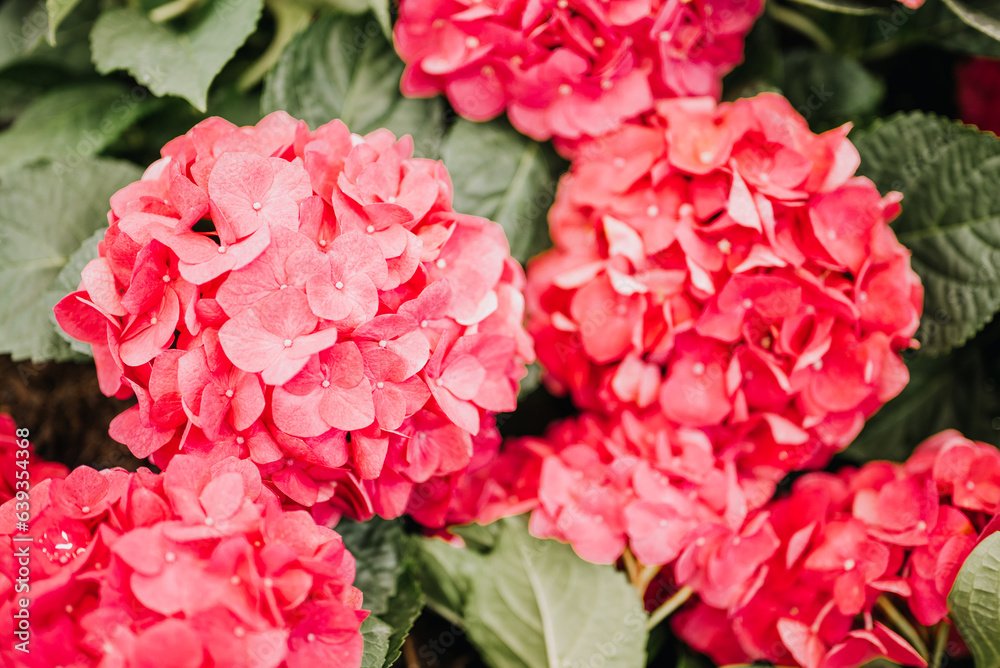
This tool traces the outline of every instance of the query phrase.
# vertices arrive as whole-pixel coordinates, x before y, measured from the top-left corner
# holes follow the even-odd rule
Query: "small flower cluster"
[[[32,445],[22,448],[18,445],[26,440],[18,437],[16,424],[10,414],[0,413],[0,505],[15,497],[18,490],[27,491],[48,478],[64,478],[69,470],[63,465],[58,463],[43,461],[36,456]],[[18,452],[26,453],[19,456]]]
[[[738,470],[773,483],[789,471],[823,465],[858,434],[866,418],[902,389],[909,376],[898,352],[913,344],[922,304],[922,289],[908,255],[887,224],[898,213],[898,192],[882,197],[869,179],[852,176],[860,161],[844,127],[816,136],[784,97],[766,94],[718,105],[707,97],[661,101],[651,125],[634,125],[580,146],[570,172],[563,178],[549,219],[555,247],[529,264],[527,295],[529,324],[550,388],[569,393],[580,408],[609,413],[625,408],[656,409],[677,426],[705,428],[717,457],[733,452]]]
[[[47,480],[33,487],[30,530],[31,653],[15,652],[10,642],[4,643],[3,657],[27,668],[59,666],[116,666],[127,668],[158,666],[169,656],[171,666],[190,668],[217,666],[272,668],[304,668],[317,665],[360,666],[363,648],[361,592],[353,587],[354,560],[335,531],[316,524],[306,511],[283,511],[277,496],[263,487],[258,470],[248,461],[229,458],[212,465],[197,457],[175,456],[163,474],[77,468],[64,479]],[[15,543],[14,500],[0,506],[0,618],[10,627],[13,601],[24,595],[14,593],[15,551],[27,543]]]
[[[358,516],[375,511],[393,517],[405,511],[412,486],[462,470],[470,461],[481,426],[494,412],[514,410],[519,379],[534,356],[530,339],[522,328],[524,272],[512,258],[500,225],[451,210],[451,179],[440,162],[412,158],[413,140],[380,130],[361,138],[336,120],[311,133],[305,124],[277,111],[253,127],[240,128],[214,117],[167,144],[142,179],[115,194],[99,256],[84,268],[80,289],[56,305],[57,320],[66,332],[92,345],[103,392],[120,397],[136,394],[139,403],[112,422],[111,435],[162,467],[178,452],[198,454],[214,462],[233,456],[250,459],[285,497],[306,507],[327,501]]]
[[[739,474],[732,457],[716,457],[706,430],[674,426],[656,410],[638,414],[627,410],[614,419],[589,413],[554,424],[544,438],[527,437],[508,441],[498,459],[489,466],[473,473],[465,488],[480,492],[471,498],[461,498],[451,517],[455,523],[477,519],[480,523],[533,509],[529,529],[536,537],[551,537],[570,543],[582,558],[599,563],[614,563],[628,547],[644,565],[668,565],[703,535],[738,535],[750,511],[771,499],[776,486]],[[730,572],[737,579],[752,571],[760,562],[747,561]],[[474,519],[461,514],[470,508],[476,509]],[[756,532],[749,524],[745,531]]]
[[[445,0],[440,2],[402,1],[395,29],[396,48],[407,65],[400,85],[406,95],[429,96],[444,92],[458,113],[473,120],[487,120],[506,110],[513,125],[523,133],[540,140],[601,135],[652,109],[656,99],[681,96],[720,95],[722,76],[742,60],[744,39],[763,5],[762,0],[613,0],[607,3],[590,0]]]
[[[903,665],[924,666],[924,659],[896,633],[876,619],[880,601],[902,600],[917,623],[930,628],[948,615],[947,598],[960,567],[977,542],[977,536],[1000,505],[1000,453],[992,446],[967,440],[956,431],[945,431],[923,442],[905,464],[874,462],[836,474],[810,473],[797,480],[788,496],[774,501],[751,517],[747,526],[759,525],[769,538],[751,545],[739,542],[737,535],[710,537],[686,551],[675,566],[676,582],[693,587],[701,599],[672,618],[673,629],[692,647],[709,655],[720,665],[761,661],[812,668],[853,668],[881,656]],[[719,596],[719,585],[730,581],[732,570],[743,568],[748,560],[755,562],[744,583],[728,596]]]

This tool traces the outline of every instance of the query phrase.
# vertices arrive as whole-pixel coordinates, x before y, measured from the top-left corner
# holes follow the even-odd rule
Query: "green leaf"
[[[1000,533],[994,533],[982,541],[967,558],[956,579],[948,599],[951,616],[975,660],[975,668],[997,668],[1000,664]]]
[[[922,32],[930,42],[947,50],[964,54],[983,55],[993,57],[1000,57],[1000,43],[988,35],[970,26],[955,14],[940,0],[928,0],[906,25],[908,29],[912,23],[914,29]]]
[[[884,94],[884,88],[880,81],[854,59],[840,54],[795,49],[784,56],[784,78],[782,91],[791,103],[806,119],[815,131],[824,131],[850,121],[855,121],[875,114]]]
[[[1000,4],[995,0],[944,0],[945,4],[965,23],[996,40],[1000,40]]]
[[[868,420],[863,430],[842,456],[858,464],[874,459],[905,460],[920,442],[945,429],[957,429],[971,439],[997,443],[999,434],[995,427],[1000,417],[1000,395],[991,377],[997,364],[979,345],[972,344],[945,355],[933,357],[916,356],[909,360],[910,381],[903,391]]]
[[[428,100],[404,98],[398,90],[403,65],[371,16],[346,16],[324,15],[289,45],[266,78],[262,98],[262,113],[283,109],[293,116],[304,119],[313,129],[338,117],[355,133],[362,134],[384,127],[398,135],[413,135],[417,156],[436,158],[444,132],[444,104],[440,97]]]
[[[493,668],[557,668],[562,666],[595,665],[597,661],[606,668],[632,668],[645,664],[646,616],[639,597],[624,575],[612,566],[592,564],[579,558],[569,546],[552,540],[540,540],[529,536],[525,517],[501,520],[495,549],[486,555],[467,549],[444,546],[459,555],[455,558],[469,563],[474,570],[462,616],[470,639]]]
[[[58,164],[28,166],[6,175],[0,187],[0,285],[5,286],[0,298],[0,353],[10,353],[15,361],[29,358],[35,361],[64,358],[71,353],[68,344],[55,333],[44,296],[72,254],[98,229],[105,226],[109,198],[117,190],[140,177],[142,171],[130,163],[104,159],[88,159],[70,170]]]
[[[416,541],[417,553],[415,573],[420,585],[426,596],[428,606],[442,617],[459,626],[464,626],[463,613],[479,565],[476,560],[468,556],[469,550],[459,550],[438,539],[423,539]]]
[[[1000,181],[1000,138],[922,111],[897,115],[852,138],[862,157],[859,173],[870,177],[883,193],[893,190],[903,192],[902,214],[892,225],[900,241],[913,252],[912,265],[923,281],[925,293],[924,312],[917,338],[922,342],[921,354],[938,355],[965,343],[1000,311],[1000,200],[995,195],[996,184]]]
[[[391,626],[374,615],[370,615],[362,624],[361,629],[364,645],[361,668],[382,668],[389,650],[390,640],[393,630]]]
[[[396,520],[383,520],[378,518],[360,524],[346,519],[338,524],[336,530],[342,536],[345,546],[355,558],[357,566],[354,585],[364,593],[364,608],[379,616],[389,610],[389,601],[397,592],[399,579],[405,568],[404,543],[406,539],[401,523]]]
[[[390,2],[387,0],[369,0],[371,8],[382,28],[384,34],[388,40],[392,41],[392,19],[390,9]]]
[[[67,342],[72,350],[84,357],[92,357],[92,348],[90,344],[81,342],[62,331],[55,318],[53,307],[67,295],[77,290],[82,278],[82,271],[90,261],[99,255],[98,244],[105,239],[106,228],[102,226],[83,242],[80,248],[72,253],[43,298],[49,318],[57,334]]]
[[[394,664],[399,657],[404,643],[414,623],[423,609],[426,599],[413,573],[412,569],[408,566],[399,582],[399,588],[396,595],[390,601],[388,611],[380,617],[389,624],[393,631],[389,639],[389,644],[383,667],[388,668]]]
[[[40,159],[58,160],[64,169],[75,170],[82,160],[96,155],[113,142],[130,126],[156,105],[142,89],[130,89],[123,85],[108,80],[86,85],[78,85],[54,90],[40,97],[30,104],[11,126],[0,134],[0,174]]]
[[[483,525],[476,523],[469,524],[451,527],[450,531],[461,538],[464,542],[465,546],[474,550],[481,552],[489,552],[495,547],[497,537],[499,534],[500,525],[496,523],[487,525]]]
[[[32,52],[46,34],[48,23],[48,17],[43,0],[14,0],[0,4],[0,69]]]
[[[46,0],[46,8],[48,15],[48,40],[50,44],[56,45],[56,32],[60,24],[82,0]]]
[[[212,0],[196,10],[181,30],[170,25],[154,23],[139,10],[128,8],[107,10],[100,15],[91,34],[92,59],[102,75],[122,68],[158,96],[175,95],[185,98],[201,111],[205,111],[209,87],[216,76],[255,29],[263,8],[263,0]]]
[[[47,88],[57,83],[76,84],[87,78],[96,78],[96,71],[91,60],[89,37],[91,29],[100,11],[100,0],[89,0],[82,2],[60,19],[60,23],[55,30],[55,42],[44,39],[50,32],[48,12],[44,0],[38,0],[35,8],[28,17],[23,18],[19,30],[23,35],[31,30],[31,47],[16,54],[8,50],[9,60],[2,55],[6,47],[10,47],[21,40],[12,37],[10,44],[0,45],[0,69],[6,77],[36,84],[43,84]],[[35,30],[40,31],[36,40]]]
[[[441,156],[451,175],[454,187],[454,206],[457,211],[485,217],[500,223],[506,232],[513,258],[523,262],[550,245],[546,215],[553,202],[558,175],[562,166],[546,147],[514,130],[505,119],[480,124],[459,118],[450,130],[442,146]]]
[[[414,573],[411,540],[403,531],[401,521],[376,519],[363,523],[359,523],[344,519],[335,529],[342,535],[345,546],[355,557],[356,573],[354,584],[364,595],[363,607],[373,613],[368,619],[376,619],[388,628],[383,647],[383,629],[378,626],[371,642],[378,643],[372,651],[372,657],[381,652],[379,660],[371,665],[389,667],[399,656],[400,650],[413,624],[424,605],[424,597]],[[366,636],[366,656],[369,640]]]

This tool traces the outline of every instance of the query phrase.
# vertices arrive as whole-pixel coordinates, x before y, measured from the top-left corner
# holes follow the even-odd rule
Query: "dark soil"
[[[0,412],[10,413],[19,427],[28,429],[39,458],[63,463],[70,467],[89,465],[99,469],[119,466],[133,471],[142,463],[132,456],[124,446],[113,441],[108,435],[108,426],[113,418],[133,403],[106,397],[101,393],[93,365],[68,363],[43,363],[13,362],[9,356],[0,356]]]

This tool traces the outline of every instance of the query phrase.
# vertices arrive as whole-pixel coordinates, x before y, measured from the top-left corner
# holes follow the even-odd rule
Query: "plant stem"
[[[639,591],[640,595],[644,592],[639,587],[640,566],[629,548],[627,546],[622,556],[622,558],[630,581]]]
[[[934,645],[933,652],[927,668],[941,668],[944,657],[950,630],[950,624],[946,618],[938,624],[936,633],[934,639]]]
[[[176,18],[189,11],[201,3],[203,0],[174,0],[153,9],[149,14],[149,18],[156,23],[161,23]]]
[[[662,566],[651,565],[653,566],[642,566],[641,570],[638,577],[637,589],[639,590],[640,595],[644,595],[651,582],[660,571]]]
[[[242,92],[248,90],[258,84],[279,59],[285,48],[295,37],[299,33],[307,27],[311,21],[313,12],[307,5],[285,0],[267,0],[266,5],[273,15],[275,20],[276,28],[274,36],[270,44],[263,54],[242,74],[237,83],[237,88]]]
[[[787,26],[801,33],[814,42],[819,49],[825,52],[832,52],[836,50],[836,46],[833,40],[815,23],[805,15],[772,1],[765,4],[767,13],[778,22]]]
[[[684,586],[666,601],[651,614],[647,622],[646,626],[648,630],[652,629],[683,605],[694,593],[690,587]]]
[[[928,648],[916,630],[899,610],[895,608],[889,600],[885,596],[881,596],[877,601],[878,607],[885,613],[889,620],[923,658],[927,660],[929,656]]]

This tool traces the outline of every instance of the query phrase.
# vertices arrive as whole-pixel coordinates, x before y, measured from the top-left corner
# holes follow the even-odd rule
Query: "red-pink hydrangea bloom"
[[[497,435],[481,428],[497,412],[514,410],[519,380],[533,357],[532,343],[522,327],[524,277],[498,224],[451,210],[452,184],[441,162],[412,158],[413,140],[380,130],[361,138],[336,120],[311,132],[305,124],[277,111],[253,127],[239,128],[219,118],[208,119],[168,144],[142,178],[113,195],[107,232],[98,257],[85,268],[80,289],[56,305],[56,316],[66,332],[92,345],[103,392],[120,397],[136,395],[139,403],[112,422],[111,435],[162,467],[178,452],[201,455],[213,463],[230,456],[250,459],[283,497],[307,507],[325,503],[324,521],[345,510],[355,517],[405,512],[412,487],[461,471],[471,461],[475,443]]]
[[[508,441],[498,459],[470,473],[448,519],[456,523],[477,519],[482,522],[531,509],[530,531],[538,537],[553,537],[570,543],[582,557],[594,562],[612,563],[620,557],[627,544],[639,560],[646,565],[668,564],[680,557],[687,563],[701,564],[722,559],[722,568],[734,576],[731,583],[717,587],[720,598],[738,597],[747,569],[751,572],[776,549],[776,540],[766,526],[746,524],[748,513],[769,501],[776,485],[739,473],[732,453],[717,456],[705,429],[675,426],[654,410],[638,414],[628,411],[614,418],[589,413],[554,424],[544,438],[528,437]],[[720,556],[716,549],[738,536],[743,548]]]
[[[19,438],[16,424],[10,414],[0,413],[0,504],[14,498],[19,490],[25,493],[33,486],[49,478],[64,478],[69,470],[62,464],[42,460],[36,454],[28,438]],[[20,446],[27,443],[25,447]]]
[[[445,0],[440,2],[402,1],[394,32],[397,51],[407,64],[400,87],[407,96],[430,96],[444,92],[457,112],[471,120],[487,120],[506,110],[515,128],[539,141],[554,137],[569,139],[601,135],[652,109],[656,99],[683,96],[720,95],[722,77],[743,59],[744,38],[764,4],[761,0],[612,0]]]
[[[304,668],[317,665],[360,666],[363,648],[360,626],[368,613],[361,609],[362,593],[354,587],[355,561],[335,531],[316,524],[306,511],[283,511],[277,496],[263,487],[258,469],[249,462],[230,457],[211,464],[201,458],[178,455],[161,474],[78,468],[64,479],[47,480],[33,487],[31,495],[30,593],[16,593],[12,581],[18,564],[13,554],[27,543],[12,541],[16,531],[14,499],[0,506],[0,586],[0,626],[10,639],[15,600],[27,595],[31,602],[31,653],[17,652],[8,641],[1,651],[4,659],[26,668],[60,666],[142,668],[167,665],[188,668],[219,666],[270,668]]]
[[[753,576],[758,585],[749,595],[723,606],[702,596],[671,621],[677,635],[717,661],[743,663],[761,661],[812,668],[853,668],[880,656],[902,665],[923,666],[925,661],[902,637],[875,618],[875,603],[881,596],[904,603],[914,621],[929,628],[948,616],[947,598],[961,565],[977,543],[979,533],[1000,507],[1000,455],[992,445],[971,442],[955,431],[945,431],[922,443],[907,463],[871,462],[859,469],[847,468],[835,474],[810,473],[795,481],[790,493],[759,510],[757,517],[765,516],[780,544]],[[723,638],[710,645],[698,644],[707,632],[701,625],[710,624],[712,637]],[[685,583],[679,563],[674,573],[680,583]],[[700,575],[706,583],[717,578],[707,571]]]
[[[707,97],[661,101],[650,125],[631,125],[579,147],[570,172],[562,178],[549,222],[555,247],[530,263],[527,293],[529,324],[549,388],[569,394],[584,409],[612,413],[623,408],[660,410],[672,424],[705,429],[717,455],[732,452],[738,471],[774,482],[788,471],[822,465],[859,432],[866,418],[901,390],[909,376],[898,352],[912,345],[922,306],[922,289],[908,255],[887,224],[898,213],[898,192],[882,197],[869,179],[852,176],[860,158],[847,137],[847,126],[816,136],[783,97],[766,94],[718,105]]]

